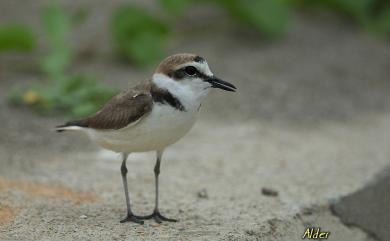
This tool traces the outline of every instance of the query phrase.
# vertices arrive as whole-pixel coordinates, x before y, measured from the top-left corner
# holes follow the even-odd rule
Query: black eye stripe
[[[192,66],[187,66],[185,67],[184,67],[172,72],[171,73],[169,76],[174,78],[174,79],[178,80],[182,79],[186,77],[197,77],[204,80],[209,78],[210,77],[200,72],[196,67]],[[192,71],[195,71],[195,73],[192,73]],[[189,68],[191,69],[186,69]],[[189,72],[191,73],[186,73]]]

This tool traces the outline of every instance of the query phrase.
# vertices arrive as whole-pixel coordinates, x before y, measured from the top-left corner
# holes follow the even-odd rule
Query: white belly
[[[89,129],[87,133],[91,139],[104,148],[118,152],[124,152],[128,153],[135,152],[142,152],[156,150],[161,150],[167,146],[176,142],[188,132],[192,127],[196,120],[197,110],[180,111],[168,105],[164,105],[156,104],[149,115],[141,119],[138,123],[132,124],[120,130],[97,130]]]

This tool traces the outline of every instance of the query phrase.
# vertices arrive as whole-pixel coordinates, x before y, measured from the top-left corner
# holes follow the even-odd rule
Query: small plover
[[[191,54],[177,54],[168,57],[161,62],[150,80],[131,89],[126,89],[111,99],[95,114],[87,118],[70,121],[65,124],[55,127],[58,132],[73,130],[84,132],[93,141],[103,148],[122,154],[121,172],[127,208],[127,217],[120,222],[130,221],[142,224],[144,219],[154,218],[156,222],[169,221],[174,222],[178,220],[164,217],[159,211],[158,201],[159,187],[158,178],[160,171],[160,164],[164,150],[168,146],[176,142],[186,134],[193,126],[202,102],[212,88],[218,88],[228,91],[236,91],[235,86],[216,77],[211,71],[205,59],[197,55]],[[127,171],[126,162],[129,154],[133,152],[146,152],[156,150],[157,158],[154,169],[155,179],[155,207],[153,213],[147,216],[140,216],[134,215],[131,209],[129,194],[127,184]]]

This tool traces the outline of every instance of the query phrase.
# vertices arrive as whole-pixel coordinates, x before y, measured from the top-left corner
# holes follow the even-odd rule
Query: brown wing
[[[101,110],[92,116],[84,119],[79,120],[71,121],[60,127],[72,126],[76,126],[87,127],[97,129],[120,129],[138,120],[151,111],[153,104],[152,97],[149,91],[146,89],[134,88],[136,89],[129,89],[122,92],[115,96],[104,105]]]

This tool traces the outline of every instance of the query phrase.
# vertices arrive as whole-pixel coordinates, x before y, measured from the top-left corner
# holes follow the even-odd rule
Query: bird
[[[179,220],[166,217],[159,212],[159,178],[161,161],[165,149],[179,140],[190,130],[196,121],[201,104],[212,88],[218,88],[226,91],[235,92],[237,88],[232,84],[217,77],[212,73],[206,60],[198,55],[190,53],[180,53],[166,57],[158,66],[151,78],[131,88],[125,89],[105,103],[99,111],[86,118],[69,121],[62,125],[56,126],[55,130],[59,132],[70,131],[79,131],[84,133],[94,142],[101,147],[121,154],[122,162],[120,170],[124,189],[127,210],[126,217],[119,222],[132,222],[143,224],[146,219],[154,219],[158,224],[164,221],[175,222]],[[128,190],[127,175],[128,170],[126,164],[128,157],[131,153],[156,151],[156,162],[154,167],[155,183],[155,199],[154,210],[150,215],[138,216],[133,213]]]

